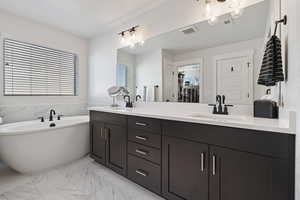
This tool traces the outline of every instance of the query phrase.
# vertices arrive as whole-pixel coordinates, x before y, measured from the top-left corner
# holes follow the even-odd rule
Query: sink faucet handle
[[[61,117],[65,116],[61,114],[60,114],[58,115],[57,116],[57,120],[61,120]]]
[[[38,120],[39,118],[41,122],[44,122],[44,117],[42,116],[37,118]]]
[[[217,112],[217,105],[215,104],[208,104],[208,106],[213,106],[213,114],[216,114]]]

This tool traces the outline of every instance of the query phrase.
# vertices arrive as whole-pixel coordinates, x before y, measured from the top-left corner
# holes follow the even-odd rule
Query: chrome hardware
[[[212,160],[213,164],[212,168],[213,167],[212,171],[213,170],[212,174],[215,175],[216,175],[216,157],[214,154],[212,159],[214,160]]]
[[[135,124],[139,126],[147,126],[147,124],[146,123],[136,122]]]
[[[148,152],[138,149],[136,149],[135,152],[142,155],[148,155]]]
[[[204,157],[205,157],[204,153],[201,153],[201,170],[203,173],[204,169]]]
[[[146,141],[148,138],[141,136],[135,136],[135,138],[141,140]]]
[[[144,177],[148,176],[147,172],[145,172],[142,170],[136,170],[135,172],[140,175],[144,176]]]

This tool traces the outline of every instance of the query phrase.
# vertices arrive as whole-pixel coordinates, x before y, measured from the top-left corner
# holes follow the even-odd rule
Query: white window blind
[[[76,96],[76,56],[75,54],[49,48],[27,43],[17,41],[9,39],[4,39],[4,95],[9,96]]]

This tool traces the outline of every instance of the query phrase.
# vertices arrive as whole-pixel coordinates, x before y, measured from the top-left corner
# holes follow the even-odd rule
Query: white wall
[[[0,115],[4,115],[4,121],[18,121],[24,119],[29,119],[36,116],[31,113],[38,111],[40,115],[43,109],[48,109],[49,105],[68,105],[68,109],[63,112],[68,113],[73,107],[69,106],[73,104],[79,109],[78,106],[87,103],[87,73],[88,41],[82,39],[49,26],[39,24],[7,13],[0,10],[0,33],[1,41],[4,38],[8,38],[52,48],[71,52],[77,54],[79,59],[78,72],[79,76],[77,81],[78,85],[78,96],[62,97],[46,96],[36,96],[32,97],[28,96],[18,96],[20,97],[12,96],[3,96],[3,61],[0,62]],[[3,42],[1,42],[1,51],[2,49]],[[58,106],[62,109],[65,106]],[[40,104],[39,108],[35,107]],[[26,113],[23,112],[25,108]],[[7,116],[14,114],[14,116]],[[0,60],[3,60],[2,56]]]
[[[195,50],[190,52],[173,55],[173,61],[176,62],[200,58],[203,58],[203,76],[204,82],[203,93],[204,97],[203,99],[203,103],[215,103],[214,90],[216,82],[216,76],[214,70],[214,57],[224,54],[233,53],[252,51],[254,52],[253,63],[254,75],[253,73],[254,93],[254,99],[260,98],[264,94],[265,88],[256,84],[261,64],[263,52],[263,48],[264,38],[256,38],[258,39],[249,40],[220,46],[206,49]]]
[[[300,130],[300,116],[299,118],[300,110],[300,106],[299,102],[300,96],[300,83],[299,79],[300,75],[300,11],[299,13],[300,7],[300,0],[287,0],[287,7],[285,11],[288,15],[288,37],[287,35],[288,41],[288,81],[286,84],[285,103],[285,107],[289,109],[294,109],[297,113],[297,118],[296,149],[296,170],[295,177],[296,181],[295,192],[296,196],[295,199],[298,200],[300,199],[300,136],[299,138]]]
[[[162,101],[162,54],[161,49],[157,50],[140,55],[136,55],[136,78],[137,94],[143,96],[143,87],[146,86],[148,91],[147,97],[147,101],[154,101],[154,86],[157,85],[159,86],[158,91],[159,89],[158,96],[158,101]]]

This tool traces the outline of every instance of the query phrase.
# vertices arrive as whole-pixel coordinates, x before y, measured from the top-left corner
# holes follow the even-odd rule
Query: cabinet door
[[[106,161],[106,148],[107,144],[104,137],[104,124],[100,122],[93,122],[91,125],[91,153],[93,158],[98,162],[104,165],[105,165]]]
[[[126,127],[115,125],[106,124],[105,127],[106,132],[105,135],[106,138],[108,143],[107,148],[107,166],[118,173],[125,175],[126,173],[126,153],[127,145],[126,147],[127,141],[127,132]]]
[[[243,152],[235,151],[228,149],[216,147],[211,147],[210,150],[210,200],[285,200],[290,199],[288,189],[289,185],[288,178],[288,170],[287,161]]]
[[[174,138],[170,137],[163,137],[163,160],[162,158],[163,166],[163,193],[164,197],[170,200],[208,200],[208,158],[209,154],[207,145]]]

